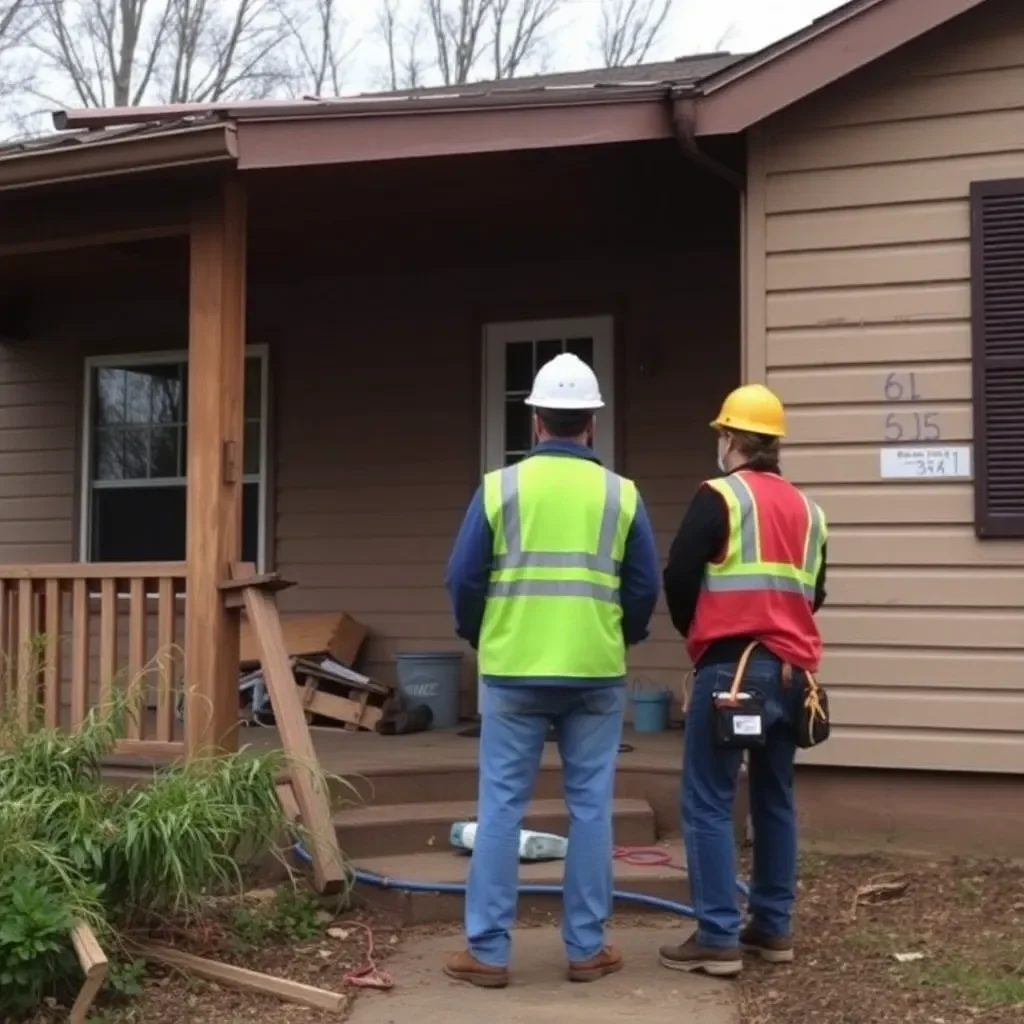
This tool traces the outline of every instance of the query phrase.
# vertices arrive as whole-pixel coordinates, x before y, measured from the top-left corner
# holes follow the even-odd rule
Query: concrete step
[[[394,914],[404,925],[461,921],[463,917],[463,894],[428,892],[407,892],[394,888],[385,888],[361,882],[355,886],[354,898],[356,903]],[[465,883],[470,861],[469,856],[447,851],[440,852],[354,858],[353,867],[389,879],[400,879],[428,884]],[[617,890],[644,894],[689,904],[690,894],[681,841],[657,844],[672,858],[669,865],[648,866],[619,861],[615,862],[615,886]],[[520,865],[520,884],[561,885],[564,865],[561,861],[544,863],[524,863]],[[562,899],[556,895],[524,895],[519,898],[518,910],[520,915],[537,912],[560,913]],[[615,905],[618,912],[641,913],[652,908],[622,900]]]
[[[476,800],[430,803],[386,804],[339,811],[334,818],[341,848],[349,859],[447,851],[450,825],[457,821],[474,819],[477,812]],[[654,811],[644,799],[620,799],[613,802],[614,837],[618,846],[648,846],[656,841]],[[524,828],[566,836],[568,825],[567,809],[562,799],[535,800],[528,809]]]

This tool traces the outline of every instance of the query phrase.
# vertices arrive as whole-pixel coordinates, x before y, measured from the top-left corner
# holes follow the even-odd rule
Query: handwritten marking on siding
[[[884,440],[891,443],[910,442],[930,442],[942,440],[942,431],[938,412],[923,410],[904,413],[888,412],[884,421]],[[921,400],[915,373],[893,371],[886,374],[883,383],[884,400],[891,403],[912,402]]]
[[[932,447],[912,448],[892,447],[880,449],[880,475],[884,479],[970,478],[972,448],[968,446],[952,447]]]

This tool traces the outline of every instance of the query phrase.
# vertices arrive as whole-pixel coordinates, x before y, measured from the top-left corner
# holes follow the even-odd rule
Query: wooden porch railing
[[[0,713],[16,712],[26,725],[39,716],[48,727],[79,728],[90,708],[110,706],[115,689],[130,690],[136,712],[128,714],[125,739],[119,743],[118,753],[154,756],[180,756],[184,751],[183,729],[175,713],[182,672],[183,601],[186,567],[183,563],[127,563],[0,566]]]

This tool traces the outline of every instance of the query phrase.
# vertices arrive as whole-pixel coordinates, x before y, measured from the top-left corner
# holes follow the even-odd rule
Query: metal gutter
[[[335,100],[263,101],[198,105],[192,104],[127,108],[99,108],[57,112],[52,116],[56,129],[91,129],[151,123],[183,117],[206,116],[233,122],[355,117],[405,116],[422,112],[453,113],[470,110],[513,110],[560,106],[582,106],[650,101],[663,97],[672,86],[669,81],[628,83],[552,86],[494,91],[475,90],[469,85],[465,92],[436,95],[391,94]]]
[[[175,167],[237,161],[236,133],[233,126],[220,123],[146,134],[116,136],[112,138],[32,149],[0,157],[0,191],[55,184],[75,180],[92,179]]]

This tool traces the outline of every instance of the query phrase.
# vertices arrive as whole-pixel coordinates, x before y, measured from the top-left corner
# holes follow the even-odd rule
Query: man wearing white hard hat
[[[564,878],[563,936],[570,980],[588,982],[622,969],[622,954],[605,943],[605,922],[611,913],[613,884],[612,809],[615,767],[625,703],[626,648],[645,639],[659,591],[659,565],[651,526],[634,483],[604,468],[591,447],[597,411],[604,406],[595,372],[577,356],[565,352],[539,368],[527,404],[532,406],[536,446],[522,462],[488,473],[469,506],[449,560],[445,581],[456,617],[456,632],[477,650],[482,689],[478,823],[468,881],[465,920],[468,948],[449,957],[444,968],[450,977],[482,987],[503,988],[509,981],[510,930],[515,922],[519,835],[550,728],[554,729],[562,762],[563,788],[571,822]]]

